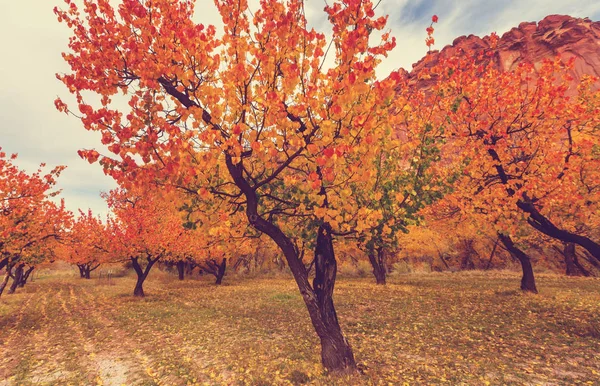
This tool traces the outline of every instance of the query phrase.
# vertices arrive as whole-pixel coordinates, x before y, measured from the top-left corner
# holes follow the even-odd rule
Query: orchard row
[[[537,292],[530,258],[525,247],[528,243],[557,242],[573,260],[576,246],[586,253],[591,270],[600,263],[599,204],[600,180],[600,96],[597,79],[586,77],[576,81],[565,76],[572,63],[559,60],[533,64],[522,63],[511,72],[498,70],[494,35],[490,47],[476,54],[432,59],[422,69],[409,75],[398,70],[378,79],[374,70],[396,43],[385,29],[387,17],[376,17],[371,1],[346,0],[324,7],[334,35],[330,38],[308,27],[301,0],[262,2],[259,9],[249,11],[246,1],[216,1],[224,26],[223,33],[193,21],[193,1],[125,1],[115,8],[106,0],[86,1],[83,10],[68,0],[68,8],[54,12],[73,31],[65,57],[72,71],[57,76],[74,96],[73,102],[55,101],[58,110],[78,117],[85,129],[100,132],[105,150],[83,149],[79,155],[102,166],[121,186],[106,195],[112,214],[104,223],[86,212],[61,229],[70,243],[59,243],[63,236],[53,237],[48,252],[84,266],[82,275],[103,261],[130,260],[138,276],[135,295],[143,295],[143,281],[158,260],[193,262],[219,274],[227,260],[254,253],[260,244],[283,255],[301,293],[322,346],[322,363],[329,370],[355,369],[353,353],[339,326],[332,298],[337,269],[336,250],[358,250],[369,259],[378,282],[385,283],[386,257],[400,250],[409,230],[424,224],[442,235],[490,236],[521,263],[523,271],[522,290]],[[24,264],[26,257],[10,257],[11,264]],[[427,29],[427,45],[432,44],[433,26]],[[373,43],[375,31],[380,31],[381,41]]]

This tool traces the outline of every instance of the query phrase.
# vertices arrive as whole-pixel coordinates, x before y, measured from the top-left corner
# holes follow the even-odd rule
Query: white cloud
[[[8,153],[19,153],[18,164],[28,170],[34,171],[40,163],[45,162],[50,166],[63,165],[69,166],[59,180],[59,188],[63,189],[63,196],[71,210],[92,208],[96,213],[106,213],[106,206],[98,193],[115,187],[115,183],[103,174],[99,165],[91,165],[77,157],[77,149],[100,147],[99,134],[84,131],[77,119],[60,114],[54,109],[53,102],[56,96],[67,97],[68,93],[62,84],[55,79],[55,73],[68,70],[59,53],[66,50],[69,34],[68,27],[58,23],[52,9],[54,5],[63,6],[62,1],[19,0],[15,1],[3,1],[0,16],[0,50],[2,57],[0,64],[0,145]],[[597,21],[600,17],[600,3],[596,0],[530,0],[526,1],[456,0],[382,0],[376,12],[390,15],[390,27],[398,43],[396,49],[382,65],[380,75],[400,67],[409,68],[428,51],[424,42],[431,15],[437,14],[441,22],[435,26],[436,49],[449,44],[458,36],[466,34],[486,35],[493,31],[502,33],[524,21],[538,21],[548,14],[569,14],[580,17],[588,16]],[[306,0],[305,6],[310,25],[327,34],[329,30],[323,11],[325,0]],[[196,21],[221,26],[220,18],[212,1],[201,0],[196,3]],[[256,1],[252,0],[250,9],[256,9]]]

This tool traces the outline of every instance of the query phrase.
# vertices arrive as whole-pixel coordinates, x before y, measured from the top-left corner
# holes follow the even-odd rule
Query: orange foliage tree
[[[5,288],[10,277],[13,276],[13,283],[8,292],[13,293],[19,285],[23,285],[36,264],[51,256],[56,240],[64,236],[64,231],[71,221],[71,213],[65,210],[63,201],[57,204],[49,199],[59,193],[52,190],[60,173],[65,167],[58,167],[44,174],[42,170],[43,164],[34,174],[29,174],[15,166],[13,162],[17,156],[13,155],[9,157],[4,153],[0,151],[0,267],[6,269],[4,280],[0,284],[0,295]]]
[[[68,236],[62,243],[63,247],[58,250],[59,257],[65,261],[77,265],[81,278],[90,279],[90,273],[96,269],[103,263],[110,261],[112,257],[110,249],[110,237],[106,226],[99,217],[94,216],[91,210],[84,212],[80,210],[79,217],[74,220],[71,228],[69,229]]]
[[[377,82],[374,69],[396,42],[385,32],[379,43],[373,45],[371,31],[385,28],[386,17],[375,17],[372,1],[356,0],[336,1],[324,8],[333,29],[330,51],[334,55],[332,67],[323,66],[327,42],[323,34],[308,28],[301,0],[261,2],[259,8],[250,12],[246,1],[223,0],[215,2],[225,26],[223,36],[217,37],[216,28],[192,22],[193,3],[189,1],[124,1],[115,9],[108,0],[85,1],[82,11],[70,0],[66,10],[55,9],[57,16],[73,30],[69,52],[63,55],[73,71],[59,77],[76,97],[80,117],[86,129],[100,131],[104,143],[114,155],[100,155],[95,149],[81,152],[91,163],[99,159],[106,171],[119,180],[140,183],[160,180],[186,189],[200,181],[197,196],[221,200],[233,210],[244,210],[248,222],[257,230],[269,236],[281,249],[293,274],[322,345],[322,362],[327,369],[338,370],[356,367],[352,351],[341,331],[332,298],[337,269],[332,240],[345,218],[343,199],[328,188],[370,178],[371,162],[359,163],[377,155],[374,144],[390,134],[389,112],[400,77],[397,73]],[[315,280],[311,283],[299,246],[304,244],[307,236],[314,247]],[[111,101],[120,92],[128,96],[129,111],[123,112]],[[93,107],[84,100],[83,91],[90,91],[102,96],[100,105]],[[65,102],[56,100],[58,110],[70,112]],[[352,170],[339,171],[353,163]]]
[[[186,261],[204,272],[214,275],[217,285],[221,284],[227,267],[227,261],[235,265],[239,259],[249,255],[255,251],[255,242],[258,233],[249,227],[242,212],[231,213],[218,206],[219,202],[213,202],[187,196],[180,195],[183,205],[178,208],[185,213],[185,221],[184,226],[187,230],[186,235],[185,249],[181,254],[182,259],[177,261],[179,278],[183,279],[182,268]]]
[[[143,285],[152,267],[161,259],[178,259],[186,241],[185,234],[186,230],[183,226],[183,219],[177,208],[177,201],[170,195],[162,191],[135,189],[126,190],[121,188],[112,190],[105,196],[113,215],[108,222],[109,234],[112,239],[110,243],[111,248],[109,252],[115,257],[115,261],[127,261],[131,263],[137,275],[137,281],[134,290],[134,296],[145,296]]]
[[[441,62],[430,71],[437,76],[437,82],[432,91],[442,94],[447,120],[448,153],[454,153],[455,167],[463,174],[454,186],[454,193],[445,197],[445,206],[470,214],[481,224],[492,225],[505,248],[521,262],[523,270],[521,289],[537,293],[530,258],[513,240],[522,224],[526,224],[552,238],[581,245],[595,258],[600,259],[600,249],[588,227],[581,226],[589,216],[597,202],[597,188],[599,159],[594,139],[600,127],[598,117],[600,109],[598,93],[590,91],[591,80],[585,80],[575,91],[570,80],[564,78],[566,64],[558,60],[544,62],[537,71],[531,64],[522,64],[512,72],[501,72],[482,56],[493,54],[493,50],[474,59],[452,58]],[[567,217],[575,217],[578,221],[565,221]]]

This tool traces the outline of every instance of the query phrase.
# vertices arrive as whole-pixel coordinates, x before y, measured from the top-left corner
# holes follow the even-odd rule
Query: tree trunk
[[[498,245],[499,240],[494,241],[494,245],[492,251],[491,251],[489,259],[485,269],[488,270],[490,269],[492,265],[492,261],[496,250]]]
[[[326,222],[319,227],[315,251],[315,277],[313,281],[313,287],[316,295],[320,318],[324,328],[321,334],[317,331],[321,339],[322,351],[322,362],[326,369],[339,369],[354,368],[356,365],[352,350],[342,333],[334,306],[333,301],[333,293],[337,269],[337,263],[335,258],[330,226]]]
[[[377,284],[382,285],[386,285],[386,273],[385,254],[383,248],[377,248],[374,254],[373,252],[368,254],[369,260],[373,269],[373,273],[375,277]]]
[[[15,271],[13,281],[8,291],[8,294],[11,294],[15,293],[16,289],[20,283],[23,275],[23,269],[25,264],[21,263],[17,267]]]
[[[78,267],[80,272],[80,277],[82,278],[89,279],[91,278],[90,274],[92,270],[96,269],[99,265],[99,263],[96,267],[92,268],[90,263],[86,263],[82,264],[77,264]]]
[[[597,269],[600,270],[600,262],[595,259],[586,251],[585,252],[584,250],[583,255],[579,255],[577,252],[576,255],[578,258],[581,257],[590,264]]]
[[[535,283],[535,280],[531,262],[530,257],[524,252],[515,245],[510,236],[498,233],[499,239],[503,244],[508,251],[516,258],[520,261],[523,273],[521,284],[521,290],[534,293],[538,293]]]
[[[93,263],[89,263],[87,266],[86,279],[90,279],[91,272],[97,269],[101,264],[99,263],[94,266],[93,267]]]
[[[178,272],[178,279],[180,280],[184,280],[184,276],[185,272],[184,273],[185,266],[185,262],[182,260],[181,260],[176,263]]]
[[[463,239],[463,243],[464,249],[463,254],[461,259],[460,268],[462,270],[475,270],[475,265],[472,258],[473,255],[477,254],[473,246],[473,239]]]
[[[438,249],[438,256],[439,258],[442,262],[448,271],[449,269],[450,271],[450,267],[449,265],[444,257],[444,256]]]
[[[565,262],[565,272],[567,276],[584,276],[588,277],[592,275],[584,266],[582,266],[578,259],[576,251],[576,245],[573,243],[564,243],[564,248],[561,250],[555,246],[553,248],[563,255]]]
[[[539,212],[533,203],[525,196],[524,199],[518,201],[517,205],[521,210],[529,215],[528,224],[539,231],[551,237],[559,240],[565,243],[574,243],[584,248],[596,259],[600,262],[600,245],[587,237],[570,232],[559,228],[547,218]]]
[[[193,269],[194,271],[195,266],[194,262],[188,258],[185,262],[184,265],[185,266],[184,273],[184,277],[185,275],[189,276],[193,274]]]
[[[146,257],[148,262],[144,270],[141,266],[137,257],[131,257],[132,264],[135,271],[137,275],[137,280],[136,285],[134,289],[134,296],[139,297],[144,297],[145,295],[143,288],[143,284],[149,273],[153,265],[159,260],[160,256],[152,260],[150,257]]]
[[[351,347],[343,335],[336,316],[332,298],[333,288],[337,269],[330,232],[327,226],[320,226],[317,241],[315,260],[316,276],[312,288],[309,282],[307,268],[299,257],[299,253],[293,242],[273,223],[264,219],[258,212],[258,196],[255,189],[244,179],[242,163],[234,164],[230,155],[226,154],[225,158],[228,170],[234,182],[245,196],[246,200],[246,215],[250,224],[256,229],[269,237],[276,243],[283,253],[305,303],[314,328],[321,341],[322,363],[325,368],[330,371],[343,371],[354,370],[356,366]]]
[[[0,296],[1,296],[6,286],[11,275],[12,267],[12,265],[11,264],[7,264],[6,269],[5,276],[2,282],[1,284],[0,282]]]
[[[0,261],[0,270],[4,268],[4,267],[8,265],[9,259],[7,256],[6,258],[5,258],[1,260]]]
[[[564,243],[564,247],[563,254],[565,262],[566,270],[566,276],[578,276],[581,274],[578,269],[574,262],[575,248],[575,243]]]
[[[202,267],[207,272],[215,276],[216,280],[215,284],[220,285],[224,276],[226,268],[226,258],[223,258],[221,263],[217,263],[217,260],[213,259],[205,261]]]
[[[216,280],[215,284],[220,285],[224,276],[226,268],[226,258],[223,258],[223,259],[220,265],[218,265]]]
[[[34,270],[35,266],[32,266],[28,268],[22,276],[21,280],[19,284],[19,287],[24,287],[29,277],[33,270]]]

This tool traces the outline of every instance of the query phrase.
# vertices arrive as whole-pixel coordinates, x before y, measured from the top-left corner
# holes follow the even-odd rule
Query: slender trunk
[[[492,251],[491,251],[489,259],[485,269],[488,270],[491,268],[493,258],[498,245],[499,240],[497,239],[494,243],[494,245]]]
[[[475,269],[475,265],[473,261],[472,256],[477,253],[474,249],[473,244],[473,239],[464,239],[463,241],[464,249],[460,265],[460,270],[471,270]]]
[[[94,266],[93,267],[93,263],[89,263],[87,266],[86,279],[90,279],[91,272],[97,269],[101,264],[99,263]]]
[[[22,278],[23,273],[23,269],[25,264],[21,263],[17,267],[15,271],[13,281],[8,291],[8,294],[11,294],[15,293],[16,289],[20,283]]]
[[[137,275],[137,280],[136,285],[134,289],[134,296],[139,297],[144,297],[145,295],[143,289],[143,283],[145,279],[146,278],[142,269],[138,261],[137,257],[135,258],[131,258],[132,264],[135,271]]]
[[[8,265],[9,259],[7,256],[6,258],[5,258],[1,260],[0,261],[0,270],[4,268],[4,267]]]
[[[216,280],[215,284],[220,285],[224,276],[226,268],[226,258],[223,258],[221,264],[218,265],[217,271]]]
[[[84,278],[85,277],[84,270],[84,266],[81,264],[77,264],[78,270],[79,268],[80,278]]]
[[[196,266],[195,262],[191,260],[187,260],[189,261],[186,264],[186,273],[188,276],[193,274],[193,271]]]
[[[91,268],[90,265],[86,265],[84,269],[84,278],[86,279],[90,279]]]
[[[450,267],[449,265],[441,252],[438,249],[438,254],[439,258],[442,262],[448,271],[449,269],[450,271]]]
[[[498,233],[498,236],[500,241],[511,254],[520,261],[522,269],[523,274],[521,282],[521,290],[534,293],[538,293],[535,283],[535,280],[531,262],[530,257],[524,252],[515,245],[510,236]]]
[[[319,226],[315,251],[315,277],[313,281],[313,287],[316,295],[319,312],[324,329],[323,334],[320,334],[322,349],[322,363],[328,369],[339,369],[354,368],[356,365],[352,350],[342,333],[334,306],[333,299],[333,292],[335,283],[337,268],[337,263],[335,258],[330,225],[325,223]]]
[[[6,267],[5,277],[0,285],[0,296],[1,296],[6,286],[11,275],[12,267],[12,265],[8,264]]]
[[[258,212],[258,196],[255,189],[246,181],[243,175],[242,163],[234,164],[229,154],[225,156],[228,170],[235,183],[244,195],[246,199],[246,215],[250,224],[256,229],[269,237],[276,243],[283,253],[305,303],[314,328],[321,341],[322,363],[327,370],[334,371],[341,371],[354,370],[356,366],[351,347],[343,335],[336,316],[332,298],[333,286],[335,282],[336,266],[330,231],[327,227],[321,226],[317,237],[316,259],[316,277],[312,288],[309,282],[307,268],[299,257],[298,250],[290,239],[274,224],[264,219]]]
[[[32,266],[28,268],[23,275],[19,284],[19,287],[24,287],[29,277],[33,270],[34,270],[35,266]]]
[[[144,270],[140,265],[137,257],[131,257],[132,264],[135,271],[137,275],[137,280],[136,285],[134,289],[134,296],[139,297],[144,297],[145,295],[143,288],[143,284],[149,273],[153,265],[159,260],[160,256],[152,260],[149,256],[147,259],[147,264]]]
[[[581,257],[586,261],[596,268],[596,269],[600,270],[600,262],[595,259],[586,251],[584,251],[582,256],[581,256],[577,253],[576,252],[576,256]]]
[[[178,272],[178,279],[180,280],[184,280],[184,276],[185,262],[181,260],[176,263]]]
[[[592,272],[591,272],[584,267],[580,262],[576,253],[573,254],[573,259],[574,263],[577,268],[581,273],[583,276],[588,277],[593,276]]]
[[[246,257],[239,257],[234,264],[233,269],[236,273],[241,265],[242,265],[246,266],[245,261],[246,261]]]
[[[575,248],[575,243],[565,243],[562,255],[563,254],[566,268],[566,272],[565,272],[567,276],[579,276],[580,274],[574,262]]]
[[[564,248],[562,253],[565,259],[566,271],[566,276],[591,276],[591,273],[582,266],[578,260],[576,253],[576,247],[574,243],[565,243]]]
[[[373,250],[369,255],[368,253],[369,260],[373,269],[373,273],[375,277],[377,284],[382,285],[386,285],[386,273],[385,254],[383,248],[377,248],[374,254]]]

